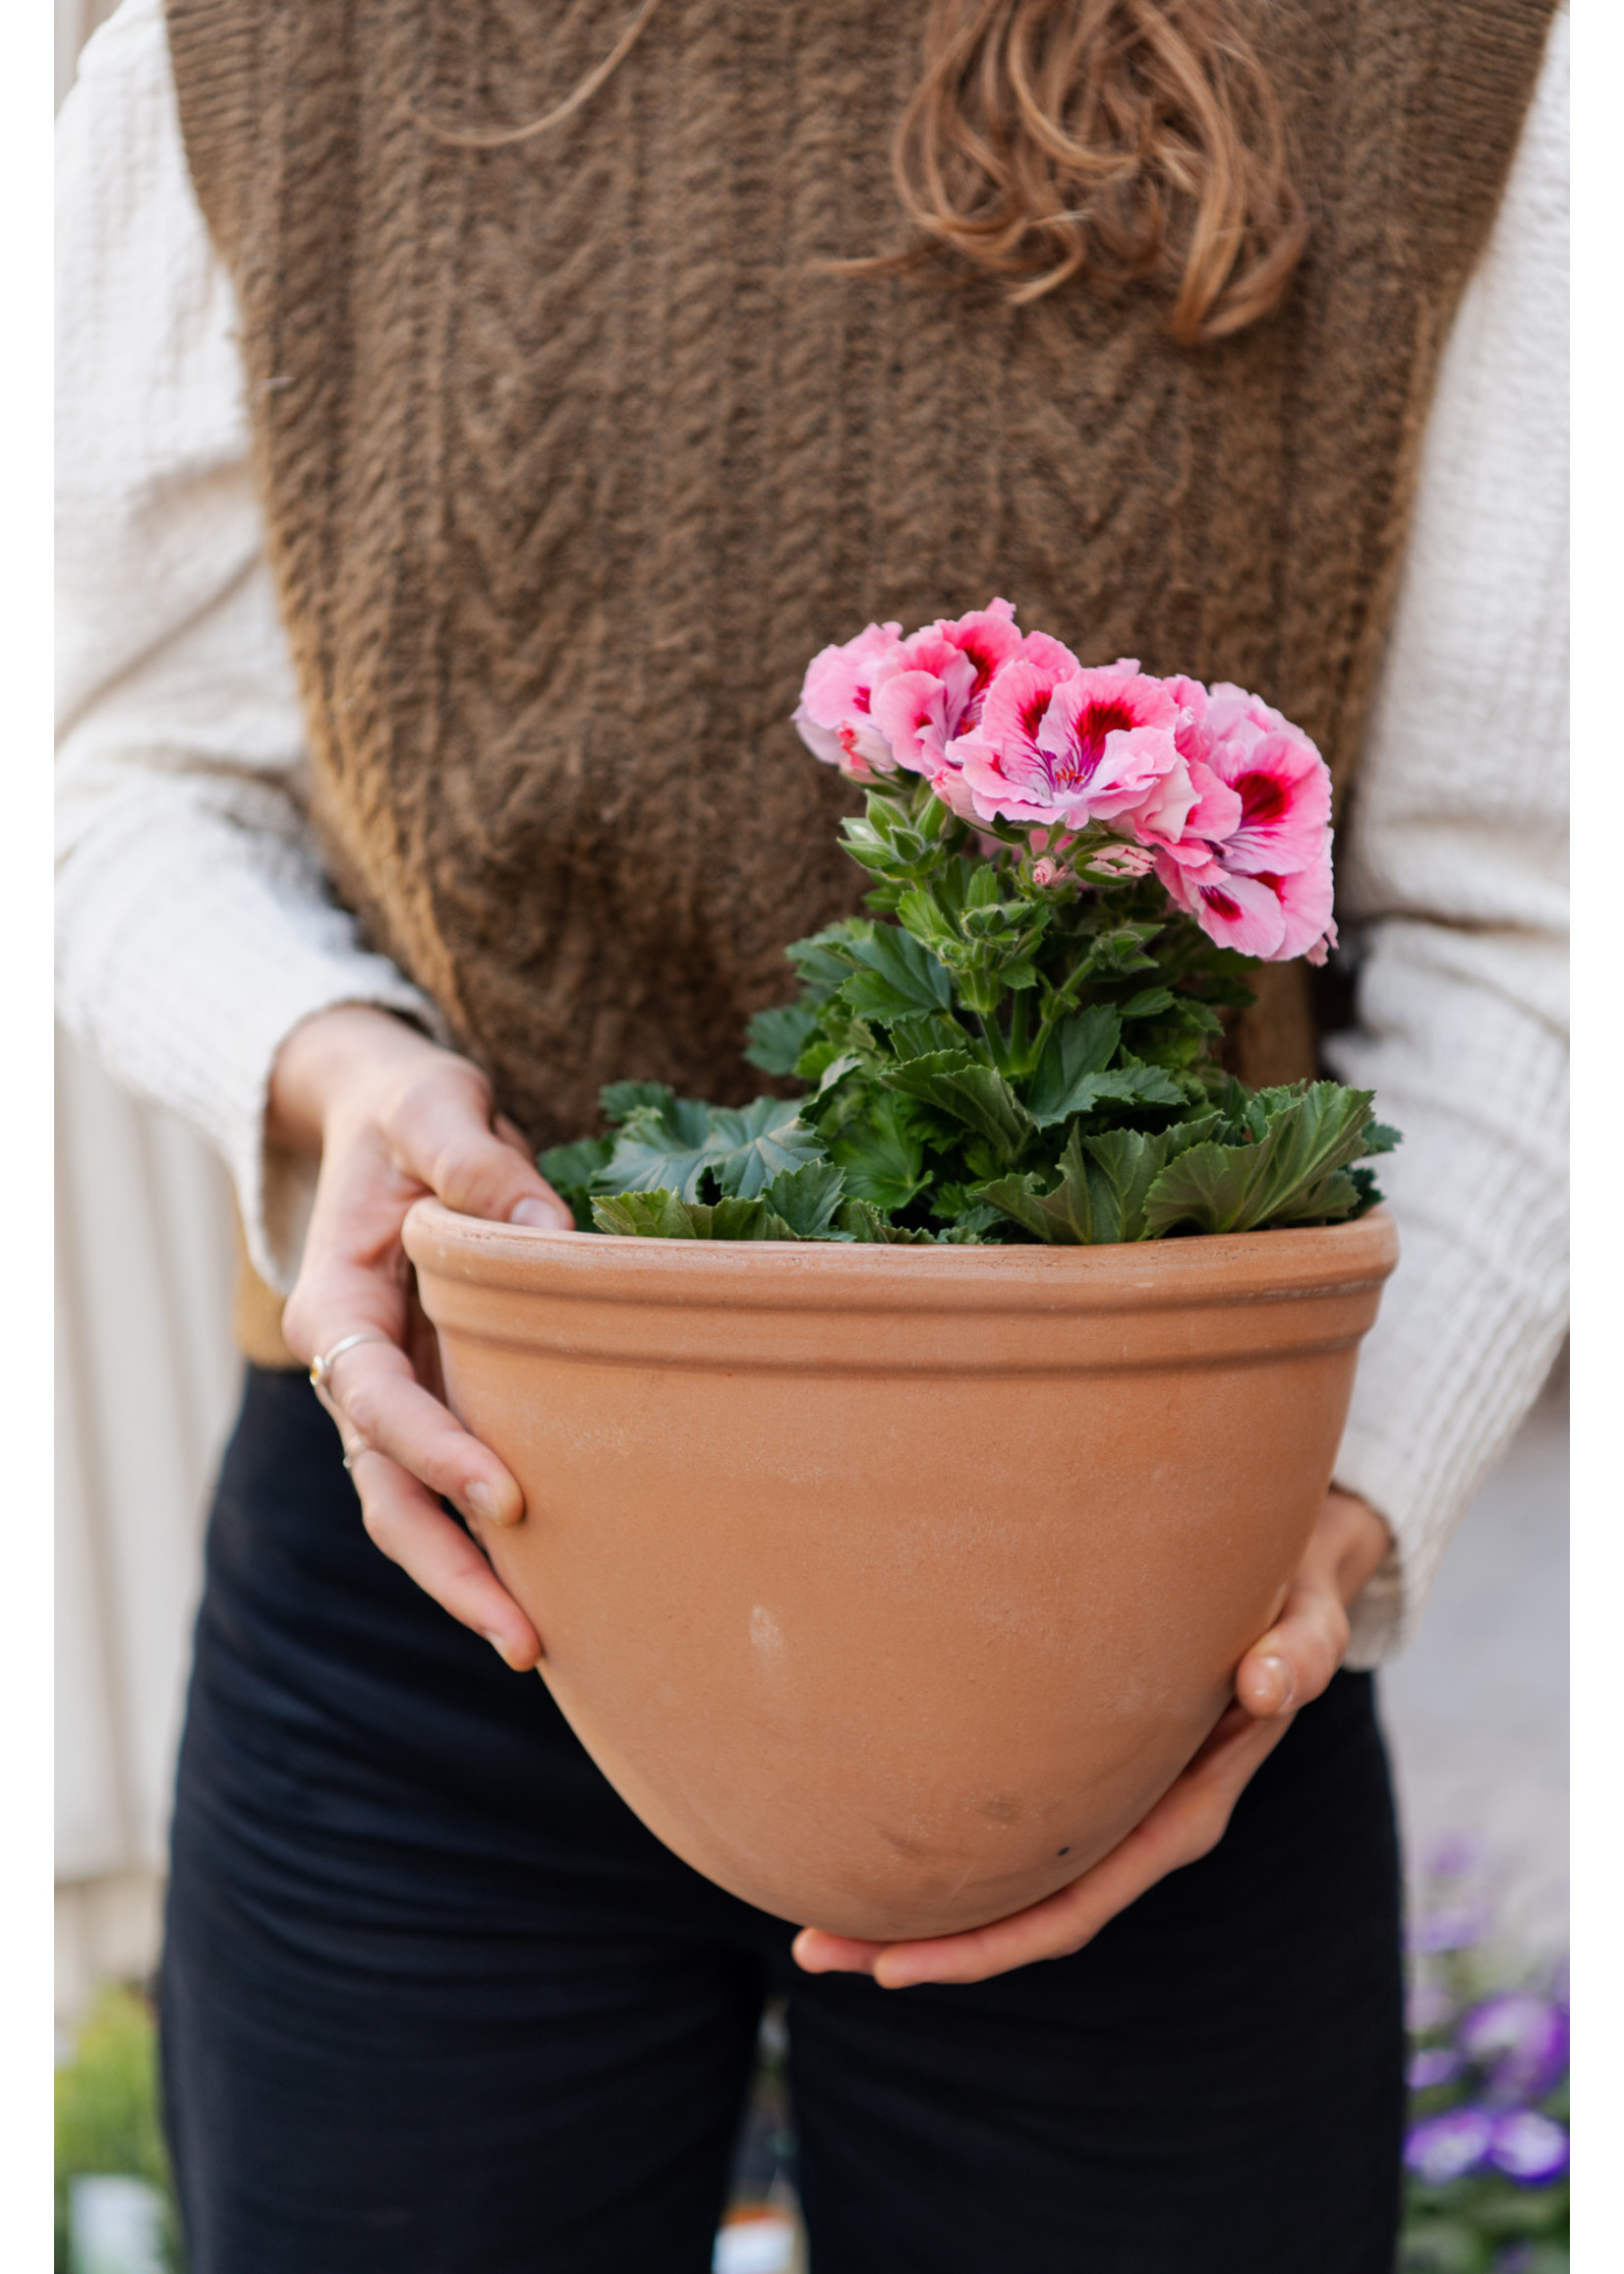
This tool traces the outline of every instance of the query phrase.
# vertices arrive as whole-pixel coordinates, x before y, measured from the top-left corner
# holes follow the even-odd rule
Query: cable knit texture
[[[541,110],[605,51],[622,18],[619,0],[578,9],[540,42],[533,9],[494,0],[438,19],[412,0],[171,0],[168,24],[184,133],[202,206],[236,283],[270,551],[310,725],[315,817],[342,896],[493,1077],[502,1102],[539,1141],[590,1127],[603,1081],[629,1075],[736,1099],[744,1019],[786,993],[783,943],[855,905],[862,882],[835,842],[850,789],[796,750],[786,721],[807,657],[869,616],[918,620],[1002,591],[1088,651],[1257,685],[1310,730],[1343,775],[1359,743],[1393,591],[1420,436],[1449,317],[1493,217],[1541,53],[1547,12],[1531,0],[1318,0],[1270,16],[1269,51],[1304,148],[1318,228],[1287,312],[1200,356],[1171,345],[1161,294],[1062,292],[1025,310],[937,264],[873,283],[817,268],[894,233],[888,138],[919,60],[920,10],[829,0],[812,12],[722,0],[670,0],[597,100],[544,140],[488,151],[453,145],[413,118],[502,124]],[[1279,1034],[1266,1075],[1304,1069],[1307,1030]]]

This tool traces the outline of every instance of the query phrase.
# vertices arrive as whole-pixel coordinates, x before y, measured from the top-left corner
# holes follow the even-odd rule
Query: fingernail
[[[475,1481],[467,1488],[465,1497],[469,1508],[482,1519],[497,1524],[505,1524],[510,1520],[494,1488],[484,1481]]]
[[[1293,1667],[1283,1659],[1270,1656],[1259,1662],[1269,1673],[1272,1685],[1277,1693],[1275,1703],[1270,1710],[1275,1714],[1283,1713],[1290,1706],[1296,1690],[1296,1679]]]
[[[507,1656],[506,1648],[500,1637],[491,1630],[481,1630],[483,1638],[487,1641],[509,1670],[513,1670]]]
[[[531,1228],[548,1229],[559,1229],[564,1227],[564,1219],[556,1203],[538,1197],[527,1197],[517,1202],[511,1210],[509,1222]]]

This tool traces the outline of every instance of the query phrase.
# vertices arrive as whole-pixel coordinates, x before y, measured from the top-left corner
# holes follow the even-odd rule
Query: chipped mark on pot
[[[750,1639],[752,1647],[767,1662],[776,1664],[783,1655],[783,1638],[778,1623],[764,1606],[758,1604],[753,1607],[750,1617]]]

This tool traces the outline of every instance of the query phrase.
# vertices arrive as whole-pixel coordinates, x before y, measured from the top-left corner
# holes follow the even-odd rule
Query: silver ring
[[[339,1357],[358,1345],[371,1342],[387,1343],[390,1338],[372,1330],[359,1330],[341,1339],[326,1353],[316,1358],[309,1370],[309,1379],[318,1390],[327,1387],[334,1364]]]

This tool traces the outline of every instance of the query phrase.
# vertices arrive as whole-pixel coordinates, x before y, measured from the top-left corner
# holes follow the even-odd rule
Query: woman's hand
[[[400,1231],[412,1202],[429,1193],[458,1211],[498,1222],[569,1228],[572,1214],[536,1171],[518,1129],[494,1114],[491,1084],[479,1070],[382,1010],[348,1005],[312,1017],[286,1038],[272,1073],[267,1134],[286,1147],[320,1154],[319,1175],[299,1276],[283,1312],[283,1336],[306,1364],[360,1334],[336,1359],[318,1393],[339,1427],[367,1532],[375,1544],[452,1615],[484,1636],[514,1670],[535,1666],[541,1640],[469,1536],[439,1506],[439,1495],[493,1524],[514,1524],[524,1514],[521,1488],[500,1461],[459,1425],[441,1400],[435,1338],[415,1302]]]
[[[1322,1693],[1345,1656],[1349,1639],[1348,1608],[1385,1559],[1392,1542],[1384,1522],[1363,1500],[1334,1489],[1328,1495],[1279,1620],[1242,1659],[1235,1677],[1236,1698],[1197,1754],[1136,1828],[1078,1880],[1031,1907],[970,1932],[890,1946],[804,1928],[795,1939],[792,1954],[808,1972],[843,1970],[869,1973],[883,1987],[976,1982],[1039,1959],[1070,1955],[1164,1875],[1203,1856],[1219,1843],[1241,1791],[1289,1727],[1296,1711]]]

